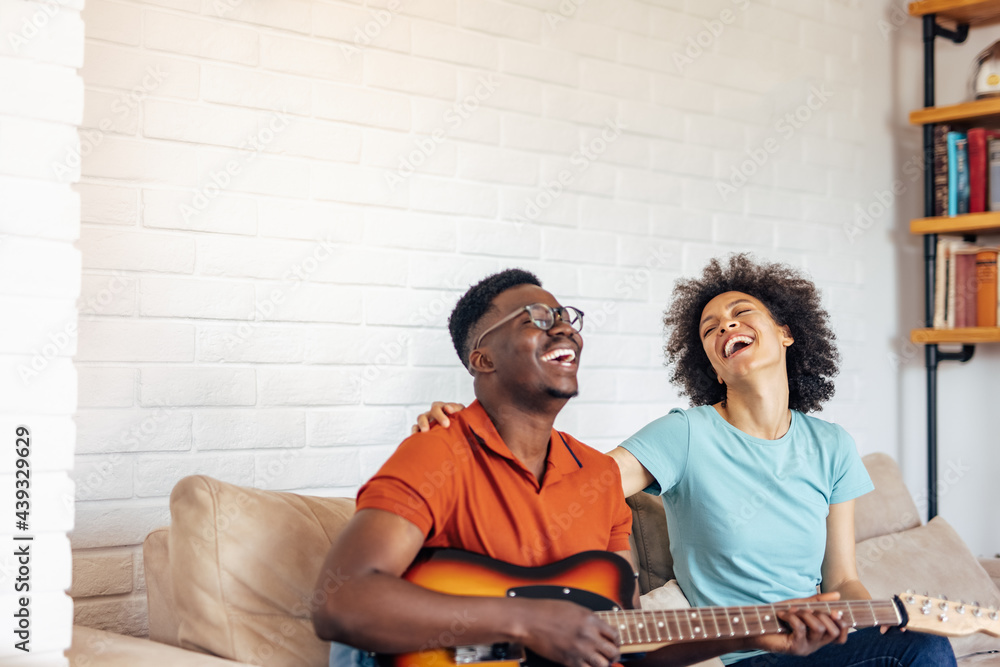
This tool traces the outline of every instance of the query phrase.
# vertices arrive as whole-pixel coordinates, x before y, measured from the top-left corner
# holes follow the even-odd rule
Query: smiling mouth
[[[741,350],[747,347],[755,341],[752,337],[744,335],[737,335],[729,339],[725,345],[724,354],[724,358],[729,358]]]
[[[577,355],[573,349],[569,348],[559,348],[550,351],[541,356],[541,361],[546,362],[554,363],[565,366],[570,366],[575,362]]]

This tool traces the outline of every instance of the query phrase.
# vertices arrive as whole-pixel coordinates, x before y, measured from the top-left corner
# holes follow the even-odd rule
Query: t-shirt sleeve
[[[849,501],[873,490],[874,486],[857,450],[855,442],[848,432],[838,425],[837,429],[838,433],[837,454],[832,477],[833,484],[830,498],[830,504],[834,504]]]
[[[612,463],[611,467],[618,481],[615,487],[614,501],[616,505],[614,513],[612,528],[607,550],[613,552],[631,550],[629,538],[631,533],[632,513],[625,501],[624,497],[621,492],[621,481],[620,474],[617,464]]]
[[[406,439],[367,483],[362,486],[357,495],[357,509],[378,509],[396,514],[417,526],[428,538],[440,532],[445,518],[451,515],[455,497],[456,457],[450,446],[432,432],[413,435]]]
[[[650,423],[623,442],[621,446],[632,454],[656,480],[644,491],[660,496],[672,489],[682,478],[687,463],[690,441],[689,417],[684,410],[674,409],[664,416]]]

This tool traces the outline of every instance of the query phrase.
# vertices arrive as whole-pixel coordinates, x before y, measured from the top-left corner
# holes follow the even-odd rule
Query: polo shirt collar
[[[468,426],[484,446],[497,455],[507,459],[520,468],[534,479],[534,476],[510,450],[496,429],[494,424],[481,404],[477,399],[462,412]],[[543,483],[547,485],[581,468],[581,464],[571,451],[572,446],[556,429],[552,429],[550,435],[550,443]]]

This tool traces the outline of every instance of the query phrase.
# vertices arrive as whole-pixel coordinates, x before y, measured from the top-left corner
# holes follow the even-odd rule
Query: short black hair
[[[490,275],[471,287],[467,291],[457,302],[448,320],[448,326],[456,352],[465,367],[469,368],[470,334],[481,319],[494,307],[492,302],[501,293],[516,286],[528,284],[541,287],[541,281],[532,273],[521,269],[513,268]]]
[[[827,312],[822,306],[818,288],[802,273],[789,265],[756,261],[748,253],[731,255],[724,266],[716,257],[707,264],[700,278],[682,279],[675,284],[671,302],[664,314],[663,324],[668,338],[664,349],[667,365],[672,368],[671,381],[695,406],[710,405],[726,400],[726,387],[718,382],[716,374],[705,354],[700,334],[700,319],[705,306],[719,294],[734,291],[751,295],[763,304],[779,326],[788,326],[795,343],[788,348],[786,359],[789,388],[789,407],[800,412],[816,411],[835,394],[832,378],[838,373],[839,355]]]

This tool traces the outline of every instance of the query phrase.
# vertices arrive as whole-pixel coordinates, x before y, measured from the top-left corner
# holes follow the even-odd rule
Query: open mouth
[[[572,366],[577,357],[576,351],[570,348],[558,348],[550,351],[541,356],[541,361],[546,362],[554,363],[565,366]]]
[[[724,350],[724,357],[729,358],[741,350],[747,347],[755,341],[752,337],[744,335],[736,335],[729,339],[726,343]]]

